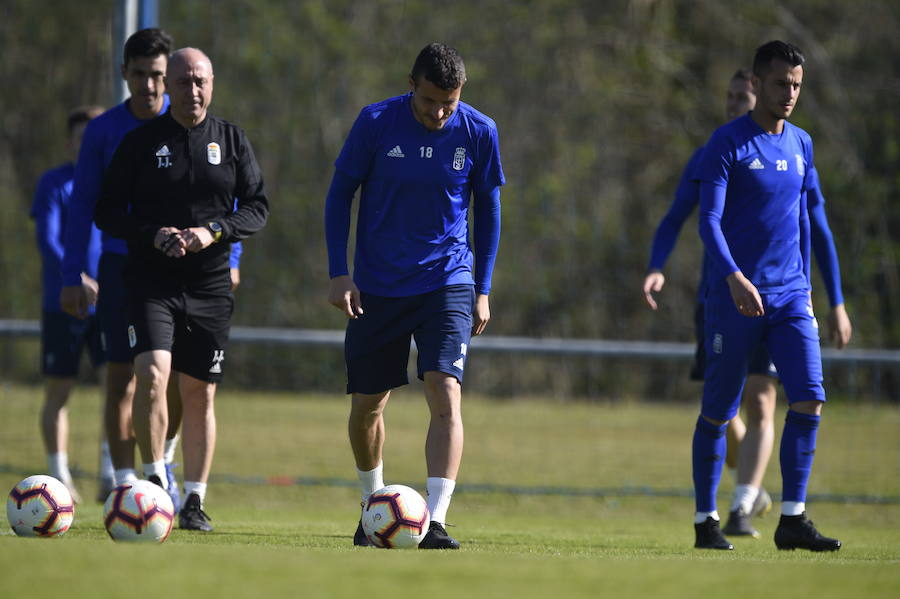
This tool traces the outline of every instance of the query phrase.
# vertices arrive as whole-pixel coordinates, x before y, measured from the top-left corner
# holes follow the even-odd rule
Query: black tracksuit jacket
[[[265,226],[269,210],[262,176],[249,141],[242,129],[224,120],[208,114],[201,123],[187,130],[167,113],[128,133],[118,147],[105,173],[101,196],[95,208],[95,221],[98,228],[127,241],[130,250],[125,277],[133,282],[154,281],[203,286],[204,281],[221,278],[229,269],[230,242],[245,239]],[[223,230],[221,239],[203,250],[180,258],[168,258],[152,244],[160,227],[173,226],[180,229],[205,225],[212,221],[220,223]]]

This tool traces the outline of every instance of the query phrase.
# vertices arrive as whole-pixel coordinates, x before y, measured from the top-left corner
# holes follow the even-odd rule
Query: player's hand
[[[477,294],[474,308],[472,334],[474,336],[480,335],[485,330],[486,326],[490,319],[489,295],[483,294]]]
[[[363,314],[363,308],[359,290],[349,275],[342,275],[331,279],[329,289],[328,299],[331,304],[340,310],[347,316],[354,319]]]
[[[233,293],[240,284],[241,279],[240,278],[240,272],[239,268],[231,268],[230,270],[231,286],[231,290]]]
[[[99,292],[99,286],[97,281],[82,271],[81,275],[82,285],[86,295],[86,299],[89,305],[96,305]]]
[[[742,272],[736,271],[726,278],[733,301],[740,314],[750,317],[757,317],[764,315],[764,310],[761,298],[756,288],[749,279],[744,276]]]
[[[210,246],[214,241],[212,232],[207,227],[192,227],[182,230],[180,233],[186,251],[194,253],[198,252]]]
[[[655,270],[648,273],[644,279],[643,288],[644,298],[647,303],[653,310],[657,310],[658,306],[652,295],[653,292],[660,292],[665,284],[665,278],[662,272]]]
[[[81,319],[85,319],[88,314],[88,300],[86,291],[83,284],[71,286],[62,286],[60,294],[60,303],[63,311],[72,316]]]
[[[851,322],[845,308],[844,304],[838,304],[833,307],[828,316],[828,320],[829,336],[830,340],[837,349],[842,349],[849,343],[852,333],[852,327]]]
[[[186,253],[186,245],[182,238],[181,231],[175,227],[162,227],[157,232],[154,238],[154,247],[169,257],[183,257]]]

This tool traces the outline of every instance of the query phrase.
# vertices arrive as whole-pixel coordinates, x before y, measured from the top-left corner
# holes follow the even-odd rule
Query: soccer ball
[[[421,495],[412,488],[402,485],[389,485],[374,492],[366,501],[362,515],[362,527],[370,542],[377,547],[386,548],[416,548],[427,533],[430,522],[430,515],[425,501]]]
[[[154,542],[160,543],[166,540],[172,530],[175,514],[173,503],[167,492],[155,483],[144,480],[136,480],[115,487],[108,497],[104,505],[104,524],[109,535],[115,541]]]
[[[12,530],[19,536],[53,537],[64,534],[71,526],[74,516],[74,504],[70,493],[64,484],[56,478],[44,475],[34,475],[26,478],[17,484],[9,494],[7,502],[7,517]]]

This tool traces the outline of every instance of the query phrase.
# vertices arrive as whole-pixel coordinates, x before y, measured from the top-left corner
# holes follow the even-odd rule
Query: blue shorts
[[[116,363],[131,363],[132,355],[127,336],[128,318],[126,307],[126,295],[123,274],[127,256],[110,252],[103,252],[100,258],[98,270],[98,283],[100,288],[97,307],[97,314],[103,347],[109,362]]]
[[[809,294],[805,289],[774,294],[762,295],[765,315],[754,318],[743,316],[737,310],[730,296],[706,298],[706,352],[707,362],[701,414],[715,420],[730,420],[737,413],[748,368],[748,359],[760,342],[766,346],[780,375],[789,403],[812,400],[825,402],[818,328],[813,312]]]
[[[694,316],[695,330],[695,336],[697,340],[694,358],[690,368],[689,379],[696,381],[703,381],[705,376],[706,360],[706,355],[704,339],[705,335],[705,307],[703,303],[697,303]],[[779,380],[778,372],[764,343],[759,343],[751,355],[748,365],[748,375],[764,375]]]
[[[423,294],[405,297],[385,297],[362,293],[361,297],[364,314],[358,318],[349,320],[345,338],[345,358],[348,375],[347,393],[379,394],[408,383],[407,367],[412,336],[415,340],[418,352],[417,368],[419,379],[424,379],[424,372],[437,371],[452,375],[461,382],[472,331],[472,317],[475,297],[473,285],[451,285]]]
[[[106,360],[101,346],[96,317],[92,316],[82,320],[62,312],[42,311],[41,338],[42,373],[50,377],[73,378],[77,376],[83,349],[87,349],[92,364],[95,369],[104,364]]]

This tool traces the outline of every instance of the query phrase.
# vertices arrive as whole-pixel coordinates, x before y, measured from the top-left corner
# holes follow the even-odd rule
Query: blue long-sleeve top
[[[75,169],[74,163],[69,162],[47,171],[39,179],[30,213],[35,222],[37,247],[41,255],[42,267],[42,307],[44,311],[57,312],[61,311],[59,300],[62,283],[61,269],[64,253],[63,235],[68,217]],[[101,239],[99,230],[92,226],[87,249],[87,257],[84,272],[96,279],[101,246]],[[95,307],[89,306],[92,314]]]
[[[682,226],[700,203],[700,187],[695,172],[704,148],[702,147],[695,151],[685,168],[676,191],[674,199],[666,214],[660,222],[654,235],[648,270],[662,270],[677,241]],[[837,253],[833,237],[824,208],[825,200],[822,194],[817,173],[813,167],[809,181],[810,188],[807,194],[807,207],[809,215],[812,249],[824,281],[831,306],[844,303],[841,287],[841,277]],[[709,265],[707,256],[704,252],[701,280],[698,286],[698,302],[705,294]]]

